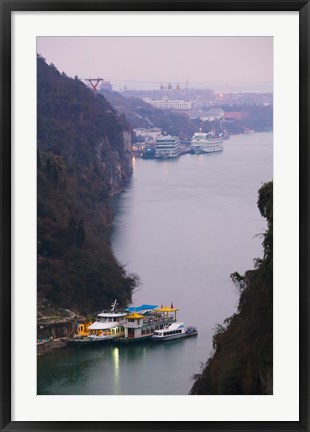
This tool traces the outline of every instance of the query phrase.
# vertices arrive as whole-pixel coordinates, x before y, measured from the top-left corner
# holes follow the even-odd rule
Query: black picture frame
[[[1,431],[66,431],[70,430],[105,431],[116,430],[125,432],[130,430],[151,431],[166,431],[170,430],[185,431],[196,430],[215,431],[236,431],[240,430],[255,431],[310,431],[309,412],[310,403],[309,398],[309,271],[309,162],[309,72],[309,32],[310,14],[309,1],[299,0],[240,0],[236,1],[220,0],[195,0],[191,2],[182,0],[163,2],[136,0],[132,1],[104,0],[87,1],[83,0],[67,1],[22,0],[18,1],[0,0],[1,26],[1,149],[0,157],[1,165],[1,287],[0,295],[1,315],[0,351],[1,355],[0,396],[1,410],[0,414],[1,424]],[[217,422],[130,422],[126,421],[100,422],[57,421],[52,422],[36,421],[25,422],[21,421],[11,421],[11,336],[10,332],[11,312],[11,216],[11,44],[11,13],[17,11],[111,11],[109,10],[130,11],[233,11],[299,11],[299,29],[300,107],[299,127],[300,133],[299,141],[300,157],[299,161],[300,175],[300,226],[299,230],[300,252],[300,300],[299,304],[300,320],[300,346],[299,409],[300,417],[299,421],[287,422],[283,421],[273,422],[259,421]]]

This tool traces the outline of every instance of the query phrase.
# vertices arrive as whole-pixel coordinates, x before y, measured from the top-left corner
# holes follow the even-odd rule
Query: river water
[[[273,175],[273,133],[252,133],[232,136],[224,144],[224,152],[207,155],[185,155],[173,161],[165,161],[134,159],[134,172],[131,182],[121,195],[113,199],[115,215],[112,237],[112,246],[116,256],[129,272],[139,274],[141,285],[133,295],[133,305],[147,304],[168,305],[172,302],[179,310],[177,318],[187,325],[197,325],[199,332],[198,337],[157,344],[153,343],[125,346],[110,345],[76,349],[67,349],[38,359],[38,394],[62,394],[187,395],[193,383],[192,376],[197,373],[212,351],[212,337],[216,325],[235,312],[238,300],[236,291],[230,279],[230,274],[235,271],[241,273],[253,267],[253,259],[262,255],[261,235],[266,229],[265,220],[260,216],[257,206],[257,192],[263,182],[271,180]]]

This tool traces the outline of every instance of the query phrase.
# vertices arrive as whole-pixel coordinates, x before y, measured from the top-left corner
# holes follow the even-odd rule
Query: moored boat
[[[194,134],[191,141],[191,148],[193,153],[196,154],[209,153],[223,151],[223,138],[215,136],[214,130],[208,133],[204,133],[200,131]]]
[[[97,315],[97,320],[87,326],[83,325],[77,325],[77,332],[72,339],[68,340],[68,345],[81,346],[85,346],[93,343],[104,342],[110,341],[116,338],[124,336],[124,327],[125,319],[124,319],[128,312],[117,312],[116,309],[117,303],[116,299],[111,306],[111,310],[102,312]]]
[[[196,327],[187,327],[186,329],[183,322],[175,322],[167,326],[166,326],[162,329],[156,330],[152,336],[151,340],[159,342],[162,341],[166,341],[184,338],[198,335],[198,331]]]
[[[145,147],[142,154],[142,158],[145,159],[154,159],[155,157],[155,147],[153,147],[147,146],[149,147]]]
[[[141,342],[150,340],[155,331],[163,328],[166,326],[176,322],[176,314],[178,310],[171,303],[171,307],[165,306],[158,307],[151,305],[144,305],[137,308],[132,308],[129,314],[125,317],[126,321],[124,325],[125,331],[124,337],[115,339],[115,343],[124,343]],[[142,308],[148,306],[146,310]]]
[[[184,328],[184,323],[177,322],[177,313],[178,309],[173,306],[161,306],[145,304],[138,307],[131,307],[118,313],[116,310],[117,301],[115,300],[109,312],[103,312],[97,315],[98,319],[94,322],[86,326],[81,324],[77,324],[78,333],[71,339],[67,341],[67,345],[82,346],[111,341],[115,343],[124,343],[141,342],[151,340],[168,340],[197,335],[198,333],[195,327]]]
[[[155,159],[174,159],[180,156],[181,153],[180,140],[178,136],[164,135],[160,135],[156,138],[155,151]]]
[[[117,300],[115,300],[111,306],[111,310],[108,312],[103,312],[98,314],[97,317],[98,319],[88,327],[89,332],[89,337],[91,340],[91,342],[103,342],[111,340],[120,337],[124,336],[124,328],[126,312],[116,312]]]

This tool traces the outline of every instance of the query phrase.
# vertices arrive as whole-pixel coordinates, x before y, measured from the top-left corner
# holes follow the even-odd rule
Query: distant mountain
[[[262,259],[257,259],[255,263],[255,269],[247,271],[243,276],[236,272],[231,276],[240,293],[240,298],[237,313],[225,320],[223,324],[218,325],[213,340],[214,353],[207,361],[202,371],[195,376],[195,380],[190,393],[194,395],[257,395],[273,393],[273,186],[271,181],[263,185],[259,191],[258,207],[262,216],[267,219],[268,227],[263,239],[264,255]]]
[[[37,145],[38,151],[37,174],[37,201],[38,311],[39,315],[60,307],[84,313],[101,310],[117,298],[121,306],[130,303],[133,289],[136,285],[136,277],[129,275],[114,257],[107,240],[112,217],[109,201],[110,195],[120,191],[128,181],[132,175],[131,154],[131,129],[124,116],[117,113],[101,94],[96,95],[77,78],[72,79],[61,73],[52,65],[48,65],[42,57],[38,55],[37,64]]]

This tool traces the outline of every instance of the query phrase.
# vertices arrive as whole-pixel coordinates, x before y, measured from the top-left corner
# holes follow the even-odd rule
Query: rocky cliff
[[[123,267],[116,260],[107,241],[107,232],[112,220],[112,214],[109,205],[109,197],[123,189],[132,174],[131,153],[131,130],[124,116],[117,113],[101,94],[96,95],[77,78],[72,79],[61,73],[52,65],[48,65],[42,57],[38,56],[37,65],[37,146],[38,150],[37,175],[37,214],[38,228],[37,232],[38,248],[38,315],[61,308],[65,308],[83,313],[89,313],[109,306],[116,297],[121,306],[130,302],[133,289],[136,285],[136,278],[132,275],[128,275]]]
[[[190,393],[194,395],[213,394],[218,395],[273,394],[273,388],[273,203],[273,193],[272,182],[263,185],[259,191],[258,207],[262,215],[267,219],[268,229],[263,237],[264,255],[262,259],[257,259],[255,263],[255,269],[247,271],[244,276],[237,273],[232,274],[232,278],[240,294],[240,298],[237,312],[232,316],[226,319],[223,324],[217,326],[217,330],[213,338],[214,353],[206,363],[201,372],[197,374]]]

